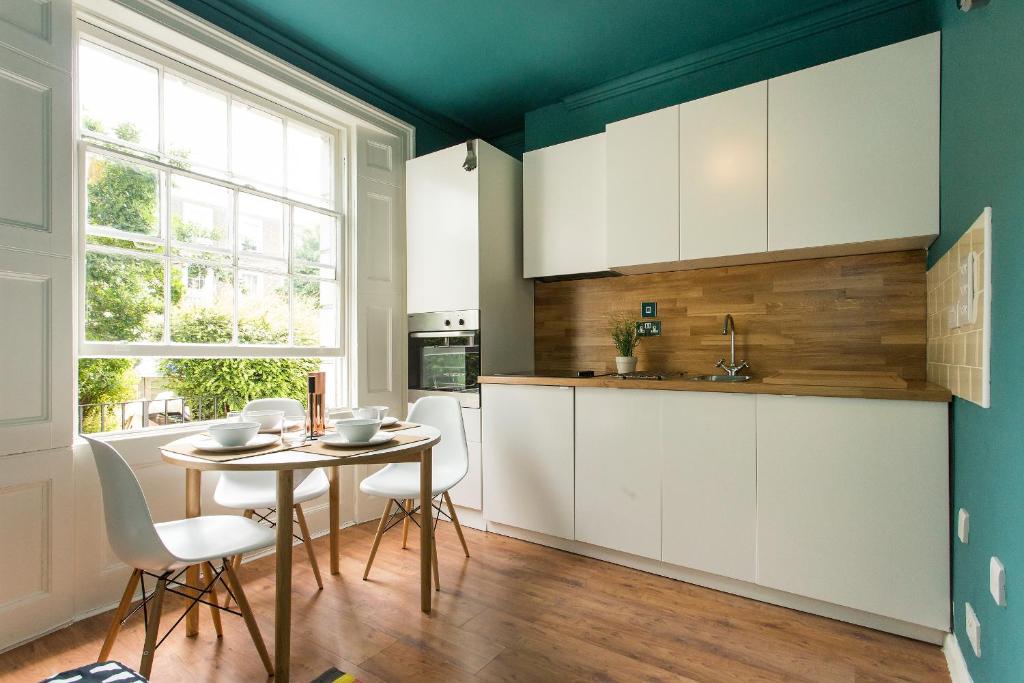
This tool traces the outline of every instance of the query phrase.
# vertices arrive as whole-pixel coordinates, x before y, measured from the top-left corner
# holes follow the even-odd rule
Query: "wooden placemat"
[[[401,422],[401,421],[386,427],[382,427],[380,431],[393,432],[400,431],[420,426],[422,426],[418,424],[409,422]]]
[[[280,440],[267,446],[257,449],[224,453],[218,453],[206,451],[196,448],[192,442],[196,435],[191,435],[171,442],[161,447],[161,449],[183,455],[191,456],[213,462],[222,462],[282,451],[291,450],[291,447],[287,446]]]
[[[430,436],[420,435],[397,435],[393,440],[373,446],[354,446],[350,447],[340,446],[330,446],[319,441],[309,442],[304,446],[294,449],[300,452],[337,457],[350,457],[370,453],[377,451],[427,440]]]

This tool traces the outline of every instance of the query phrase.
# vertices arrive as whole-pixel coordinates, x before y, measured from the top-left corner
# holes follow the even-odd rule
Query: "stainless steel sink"
[[[722,382],[743,382],[751,380],[751,376],[747,375],[698,375],[690,378],[691,381]]]

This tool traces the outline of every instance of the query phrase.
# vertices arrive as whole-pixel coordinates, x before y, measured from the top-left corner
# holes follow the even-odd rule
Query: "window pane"
[[[284,128],[282,119],[246,104],[235,101],[232,106],[231,137],[232,158],[231,163],[232,174],[241,182],[248,183],[265,190],[281,192],[283,184],[284,162],[283,156]]]
[[[252,271],[239,271],[238,340],[240,344],[288,344],[288,282],[287,277]]]
[[[170,327],[171,341],[177,343],[229,343],[232,339],[233,286],[233,272],[231,268],[214,266],[192,262],[176,262],[172,264],[171,277],[172,299]]]
[[[329,282],[297,279],[293,281],[294,344],[298,346],[337,346],[340,333],[339,298],[339,289],[335,283]]]
[[[284,216],[285,206],[280,202],[242,193],[239,197],[239,223],[238,228],[239,266],[272,270],[283,272],[287,269],[287,258],[284,225]]]
[[[81,123],[83,131],[90,131],[156,151],[159,141],[158,92],[158,71],[152,67],[86,41],[81,41],[79,52],[79,95],[81,106]]]
[[[86,291],[85,332],[87,341],[108,342],[113,341],[136,342],[161,341],[163,334],[164,294],[164,261],[118,254],[100,253],[89,251],[86,256]]]
[[[299,208],[294,208],[292,232],[294,256],[295,260],[334,266],[336,260],[335,237],[337,233],[337,221],[334,217]],[[333,278],[333,274],[326,276]]]
[[[105,227],[123,232],[128,239],[134,234],[160,238],[161,234],[159,215],[159,173],[146,167],[96,155],[89,155],[87,162],[87,221],[90,227]]]
[[[173,240],[184,245],[200,247],[213,247],[230,251],[232,243],[230,226],[233,209],[233,199],[231,190],[220,186],[179,176],[172,176],[171,187],[171,235]]]
[[[174,163],[186,168],[197,168],[218,171],[227,171],[227,96],[171,74],[166,74],[164,79],[165,135],[166,154]]]
[[[287,188],[289,196],[312,204],[333,208],[332,139],[328,134],[310,127],[304,126],[293,121],[287,121]]]

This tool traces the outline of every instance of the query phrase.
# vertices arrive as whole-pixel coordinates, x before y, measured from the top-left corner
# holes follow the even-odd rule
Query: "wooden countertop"
[[[945,402],[951,401],[951,394],[946,388],[923,381],[907,381],[906,388],[884,388],[853,386],[830,386],[766,383],[763,378],[756,377],[747,382],[733,383],[722,383],[693,381],[689,375],[659,380],[623,379],[613,376],[605,376],[588,378],[510,374],[482,376],[477,380],[482,384],[591,387],[731,393],[811,396]]]

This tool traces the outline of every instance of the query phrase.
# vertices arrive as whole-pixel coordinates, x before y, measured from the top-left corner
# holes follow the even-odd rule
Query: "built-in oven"
[[[480,404],[478,378],[480,371],[480,331],[478,310],[463,310],[410,314],[408,322],[409,335],[408,344],[409,401],[414,402],[420,397],[432,395],[444,395],[457,397],[463,407],[478,408]]]

